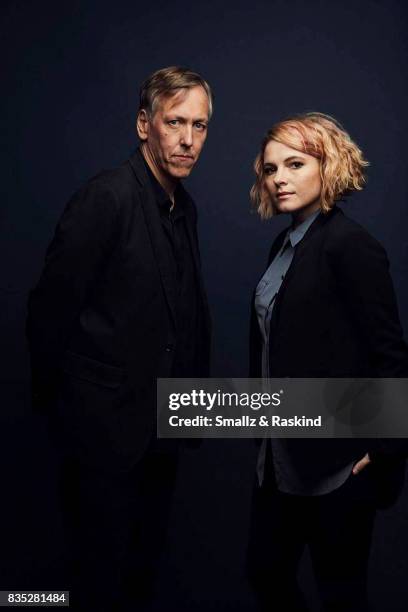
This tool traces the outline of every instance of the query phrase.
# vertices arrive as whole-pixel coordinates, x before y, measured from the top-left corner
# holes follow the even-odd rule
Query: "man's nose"
[[[187,147],[191,147],[193,142],[193,135],[192,126],[190,125],[185,125],[183,130],[181,134],[181,139],[180,141],[183,146]]]

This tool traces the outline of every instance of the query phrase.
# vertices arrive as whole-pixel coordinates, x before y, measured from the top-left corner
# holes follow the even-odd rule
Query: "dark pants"
[[[72,461],[65,461],[62,482],[63,507],[66,521],[68,539],[70,546],[70,609],[91,612],[118,612],[144,609],[154,595],[155,568],[164,542],[177,469],[177,451],[152,448],[131,471],[112,473],[106,471],[86,468]]]
[[[375,514],[375,508],[372,500],[359,494],[359,478],[363,476],[363,472],[356,476],[351,475],[344,485],[329,494],[318,496],[301,496],[285,494],[277,491],[273,478],[269,472],[262,487],[255,486],[253,502],[248,558],[249,577],[258,597],[260,609],[270,612],[288,610],[292,612],[308,610],[296,579],[299,562],[305,546],[309,546],[314,572],[324,612],[366,612],[368,608],[366,585],[367,568]]]

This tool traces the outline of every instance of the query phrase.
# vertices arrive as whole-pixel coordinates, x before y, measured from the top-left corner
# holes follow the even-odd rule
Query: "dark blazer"
[[[101,172],[76,193],[66,207],[47,252],[44,269],[38,284],[29,297],[27,330],[32,364],[34,404],[40,409],[52,410],[61,420],[72,450],[81,460],[91,464],[129,468],[142,456],[155,430],[156,394],[156,377],[170,377],[177,337],[175,280],[167,257],[159,211],[141,153],[137,152],[119,168]],[[196,227],[197,215],[193,200],[186,194],[186,224],[197,275],[203,324],[197,334],[198,358],[197,376],[209,376],[210,320],[202,279]]]
[[[336,206],[329,214],[318,216],[295,249],[294,257],[276,298],[270,329],[270,377],[322,378],[337,377],[408,377],[408,348],[403,339],[387,256],[381,245],[358,224],[345,216]],[[288,445],[303,463],[308,463],[324,474],[352,460],[359,460],[368,449],[382,467],[391,462],[400,487],[403,468],[401,457],[406,451],[406,441],[388,440],[288,440]],[[250,377],[261,377],[262,342],[253,302],[250,339]],[[268,261],[268,266],[281,248],[287,229],[273,242]]]

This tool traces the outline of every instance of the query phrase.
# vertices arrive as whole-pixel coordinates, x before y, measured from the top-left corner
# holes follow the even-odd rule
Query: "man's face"
[[[139,134],[157,171],[167,179],[173,180],[187,177],[198,159],[206,138],[209,112],[209,104],[208,97],[203,87],[198,86],[188,89],[182,89],[173,96],[158,101],[158,105],[153,117],[144,122],[144,134],[139,130]]]

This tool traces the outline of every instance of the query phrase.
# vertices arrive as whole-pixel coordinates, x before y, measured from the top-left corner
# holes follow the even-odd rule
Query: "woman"
[[[256,181],[251,191],[251,198],[263,220],[282,213],[291,213],[292,225],[278,236],[271,248],[267,269],[258,284],[254,295],[251,329],[251,377],[408,377],[408,348],[404,343],[386,254],[377,241],[336,206],[337,201],[364,186],[364,169],[368,164],[361,151],[335,119],[319,113],[308,113],[278,123],[268,131],[255,162]],[[250,573],[264,610],[306,610],[305,604],[296,583],[296,569],[304,547],[308,543],[324,610],[368,611],[366,592],[366,572],[374,518],[377,506],[390,504],[401,488],[404,463],[396,441],[359,440],[360,449],[352,440],[321,440],[267,439],[260,445],[249,552]]]

